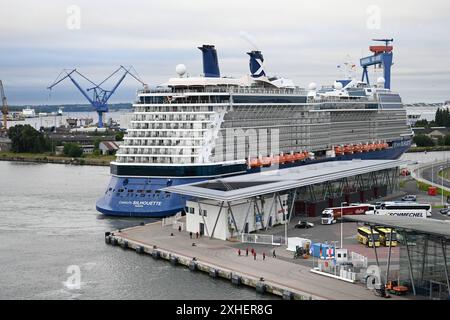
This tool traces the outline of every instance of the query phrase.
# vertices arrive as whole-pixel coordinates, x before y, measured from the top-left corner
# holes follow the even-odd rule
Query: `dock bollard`
[[[174,256],[171,256],[170,259],[170,263],[174,266],[176,266],[178,263],[178,257]]]
[[[118,242],[117,238],[114,238],[114,236],[111,240],[111,244],[114,246],[115,246],[119,243]]]
[[[110,236],[106,236],[105,239],[105,243],[107,244],[111,244],[111,237]]]
[[[257,292],[261,294],[265,294],[266,292],[266,284],[260,281],[261,282],[256,283],[256,288],[255,286],[256,292]]]
[[[283,293],[282,297],[284,301],[285,300],[293,300],[293,293],[287,290],[284,290]]]
[[[122,244],[120,244],[123,249],[127,249],[128,247],[128,241],[124,240],[124,241],[120,243]]]
[[[160,251],[156,250],[153,250],[152,253],[152,257],[155,259],[159,259],[161,255],[160,256]]]
[[[214,269],[215,268],[210,268],[209,271],[209,276],[213,278],[217,278],[218,276],[218,270]]]
[[[138,254],[143,254],[144,252],[144,247],[142,246],[137,246],[136,249],[135,249]]]
[[[109,235],[112,233],[108,232],[105,232],[105,237],[111,236]]]
[[[189,269],[192,271],[196,271],[197,269],[197,263],[193,260],[189,262]]]
[[[236,274],[232,274],[231,276],[231,280],[232,284],[237,285],[239,286],[241,283],[241,276],[240,276]]]

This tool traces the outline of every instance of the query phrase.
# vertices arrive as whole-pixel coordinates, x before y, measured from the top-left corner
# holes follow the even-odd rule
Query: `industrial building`
[[[334,161],[244,175],[168,187],[161,190],[193,197],[187,202],[186,215],[186,231],[191,232],[199,232],[211,237],[225,240],[246,233],[262,229],[267,229],[276,224],[283,223],[290,220],[294,214],[303,215],[318,215],[325,207],[345,201],[352,202],[362,202],[391,193],[398,188],[399,167],[406,163],[399,160],[352,160],[350,161]]]

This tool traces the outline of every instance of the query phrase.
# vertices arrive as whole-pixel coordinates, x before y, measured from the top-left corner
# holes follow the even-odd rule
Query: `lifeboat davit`
[[[273,157],[273,162],[271,163],[275,164],[279,164],[280,162],[280,157],[281,156],[277,155]]]

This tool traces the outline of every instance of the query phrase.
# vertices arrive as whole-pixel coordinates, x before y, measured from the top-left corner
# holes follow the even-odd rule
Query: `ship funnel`
[[[250,57],[249,65],[250,69],[251,75],[256,78],[258,77],[265,76],[264,66],[263,65],[264,59],[262,54],[261,51],[252,51],[247,53]]]
[[[217,52],[214,45],[202,45],[204,46],[198,48],[202,51],[203,59],[203,68],[204,76],[207,77],[220,77],[220,73],[217,55]]]

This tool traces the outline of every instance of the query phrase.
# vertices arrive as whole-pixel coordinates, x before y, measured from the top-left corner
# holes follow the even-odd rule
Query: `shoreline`
[[[40,155],[24,154],[10,155],[4,154],[0,154],[0,161],[22,162],[39,163],[61,164],[72,165],[78,165],[101,166],[110,166],[110,159],[80,158],[68,158],[53,156]]]

